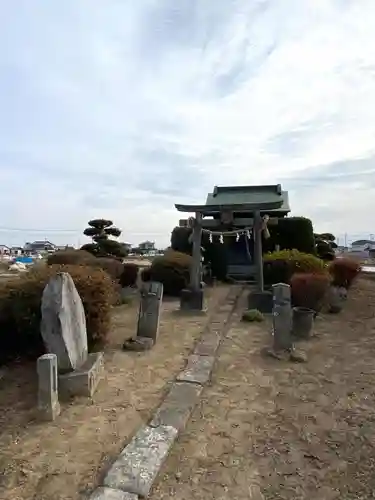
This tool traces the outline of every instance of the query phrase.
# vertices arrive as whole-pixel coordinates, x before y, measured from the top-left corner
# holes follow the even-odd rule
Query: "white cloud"
[[[48,233],[46,237],[77,240],[89,217],[111,217],[124,231],[124,239],[135,242],[150,236],[163,246],[168,243],[170,231],[179,218],[173,203],[181,201],[204,201],[206,193],[214,184],[267,183],[280,182],[289,188],[293,212],[310,216],[318,228],[341,233],[371,233],[375,180],[375,94],[375,47],[372,42],[375,17],[375,5],[372,0],[271,1],[223,0],[106,1],[69,0],[63,3],[9,3],[4,11],[0,41],[0,69],[4,77],[0,84],[0,208],[7,213],[6,227],[73,229],[73,233]],[[7,233],[3,228],[0,237],[32,239],[36,233]],[[366,176],[356,179],[353,175],[367,157]],[[330,180],[331,171],[338,163],[344,167],[341,177],[335,169],[335,183]]]

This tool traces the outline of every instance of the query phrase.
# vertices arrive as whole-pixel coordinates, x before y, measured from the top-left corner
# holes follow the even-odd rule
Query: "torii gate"
[[[175,204],[176,209],[180,212],[191,213],[195,213],[195,217],[191,218],[193,231],[192,236],[193,249],[192,256],[192,262],[190,272],[190,281],[189,288],[183,291],[181,297],[181,309],[202,311],[204,306],[203,301],[203,290],[201,286],[201,247],[203,214],[214,212],[246,212],[253,213],[254,217],[251,221],[254,237],[254,258],[256,270],[256,282],[259,293],[264,291],[262,244],[261,232],[266,228],[266,222],[261,216],[260,212],[265,212],[272,210],[278,209],[282,206],[282,201],[273,201],[271,202],[238,204],[232,205],[195,205]]]

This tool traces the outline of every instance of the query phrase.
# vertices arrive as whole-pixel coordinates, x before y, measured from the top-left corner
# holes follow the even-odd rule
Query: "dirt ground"
[[[36,419],[35,408],[37,390],[35,364],[15,366],[6,370],[0,384],[0,499],[5,500],[76,500],[90,491],[108,466],[117,456],[121,450],[142,423],[148,420],[153,410],[159,403],[169,381],[183,368],[185,359],[202,331],[207,317],[184,317],[173,313],[178,307],[177,301],[165,301],[163,305],[158,342],[152,350],[144,353],[126,353],[121,351],[123,340],[135,334],[138,306],[137,302],[114,309],[112,331],[108,348],[105,352],[106,375],[92,400],[80,399],[62,404],[62,412],[54,423],[41,423]],[[228,291],[228,287],[221,286],[208,290],[209,312]]]
[[[345,309],[338,315],[322,315],[316,322],[314,339],[298,344],[298,348],[306,353],[309,362],[302,364],[294,364],[261,356],[262,348],[270,344],[270,323],[256,325],[238,322],[231,329],[222,344],[211,384],[204,392],[202,399],[186,429],[175,445],[152,491],[151,500],[173,498],[177,500],[209,499],[296,500],[369,499],[375,497],[375,282],[370,278],[361,278],[350,293]]]
[[[132,263],[137,265],[140,267],[149,267],[151,264],[152,260],[148,258],[126,257],[128,258],[124,259],[124,263]]]

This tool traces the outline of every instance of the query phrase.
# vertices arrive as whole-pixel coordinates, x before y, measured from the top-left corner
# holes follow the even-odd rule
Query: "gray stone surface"
[[[173,384],[171,389],[164,401],[158,409],[149,425],[152,427],[157,427],[161,425],[171,426],[179,430],[179,432],[184,429],[191,414],[198,401],[203,388],[199,385],[188,383],[178,382]]]
[[[214,356],[217,350],[220,343],[220,334],[216,331],[207,331],[203,333],[203,334],[200,340],[196,346],[193,354],[204,356]]]
[[[152,338],[148,337],[134,337],[136,338],[132,338],[126,339],[123,345],[123,350],[128,351],[140,352],[150,350],[154,345],[154,341]]]
[[[59,381],[59,387],[61,394],[65,397],[75,396],[92,397],[104,373],[104,360],[102,351],[97,353],[90,353],[84,365],[80,369],[64,374],[59,375],[58,379]]]
[[[156,282],[146,282],[142,287],[139,309],[137,331],[137,336],[140,337],[151,338],[155,343],[158,335],[160,314],[163,294],[163,284]]]
[[[342,287],[338,287],[338,289],[340,296],[343,300],[346,300],[347,299],[347,295],[348,293],[346,288]]]
[[[178,431],[174,427],[168,426],[160,426],[156,428],[145,426],[140,429],[123,451],[110,469],[104,480],[104,485],[110,488],[117,489],[142,496],[147,497],[154,481],[161,468],[176,437]]]
[[[188,363],[185,369],[177,376],[177,381],[191,382],[196,383],[203,385],[209,380],[215,359],[213,356],[201,356],[193,354],[188,357]]]
[[[66,372],[74,370],[81,367],[86,361],[88,353],[86,325],[85,315],[83,305],[72,278],[68,273],[58,273],[50,279],[43,292],[41,308],[42,317],[41,322],[41,334],[48,353],[56,354],[59,371]]]
[[[138,496],[135,494],[124,492],[120,490],[116,490],[111,488],[99,487],[90,496],[89,500],[138,500]]]
[[[219,313],[215,314],[215,319],[211,320],[210,325],[212,329],[216,330],[220,329],[222,325],[224,320],[226,319],[228,315],[226,314],[222,314]]]
[[[46,354],[37,358],[38,389],[38,412],[41,419],[53,421],[60,413],[60,406],[58,398],[58,388],[57,365],[57,358],[55,354]]]
[[[345,299],[339,287],[333,286],[331,286],[328,291],[327,296],[327,300],[329,307],[329,312],[333,312],[335,313],[340,312],[343,307]]]
[[[292,334],[294,338],[299,339],[304,339],[306,340],[310,338],[312,334],[314,323],[314,317],[315,311],[311,309],[302,307],[293,307],[293,317]]]
[[[251,291],[248,296],[248,309],[257,309],[264,314],[272,313],[273,301],[273,297],[272,292],[266,291]]]
[[[199,288],[200,289],[182,289],[180,296],[180,307],[181,311],[192,312],[199,312],[205,310],[204,303],[204,294],[203,289]]]
[[[272,313],[273,323],[273,348],[275,351],[284,350],[288,350],[293,347],[292,336],[292,320],[293,316],[291,304],[291,294],[290,285],[283,283],[279,283],[274,285],[273,286],[273,309]]]

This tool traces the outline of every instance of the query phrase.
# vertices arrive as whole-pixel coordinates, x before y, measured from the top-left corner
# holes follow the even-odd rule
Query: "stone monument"
[[[155,344],[158,336],[160,313],[163,295],[163,287],[162,283],[156,282],[149,282],[144,284],[141,293],[141,298],[139,310],[137,330],[137,336],[142,337],[151,338]]]
[[[85,314],[82,302],[71,276],[67,273],[58,273],[50,279],[43,292],[41,310],[42,314],[41,327],[41,333],[47,352],[57,355],[57,363],[59,375],[59,387],[64,394],[92,396],[100,379],[103,366],[103,353],[94,353],[88,354],[87,336]]]
[[[273,326],[273,344],[272,348],[268,350],[268,354],[277,359],[282,359],[286,354],[292,362],[303,362],[306,360],[304,355],[301,353],[296,353],[292,339],[292,328],[293,314],[291,304],[291,292],[290,285],[283,283],[273,284],[273,308],[272,312]]]
[[[60,373],[72,371],[82,366],[87,359],[88,353],[86,325],[85,314],[82,302],[71,276],[67,273],[58,273],[50,279],[43,292],[41,309],[42,313],[41,332],[44,343],[48,351],[57,355],[58,368]]]
[[[288,351],[291,350],[293,346],[291,333],[292,331],[292,318],[291,295],[290,285],[283,283],[279,283],[274,285],[273,286],[273,309],[272,313],[273,323],[273,347],[276,352],[284,350]]]
[[[163,295],[163,287],[162,283],[156,282],[145,282],[141,291],[141,298],[139,308],[137,329],[137,333],[134,338],[128,339],[124,342],[123,347],[124,350],[135,351],[142,351],[151,349],[156,342],[158,337],[160,314]]]

